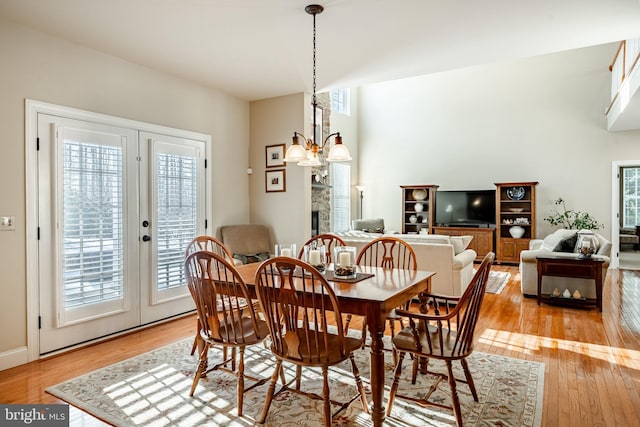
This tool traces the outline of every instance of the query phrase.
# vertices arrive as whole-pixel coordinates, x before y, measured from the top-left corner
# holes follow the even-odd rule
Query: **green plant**
[[[565,202],[562,198],[559,198],[553,202],[557,206],[561,206],[561,211],[557,208],[554,213],[544,218],[544,220],[555,226],[561,226],[567,229],[579,229],[598,230],[604,226],[588,213],[579,211],[567,210]]]

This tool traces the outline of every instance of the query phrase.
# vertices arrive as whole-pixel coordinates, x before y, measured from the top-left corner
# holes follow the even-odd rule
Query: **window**
[[[622,168],[622,227],[635,227],[635,225],[640,224],[640,167],[630,167],[626,168]]]
[[[350,88],[343,88],[341,89],[336,89],[331,91],[331,108],[332,112],[336,112],[348,115],[350,114]]]
[[[346,231],[350,230],[350,195],[351,191],[350,176],[350,165],[345,163],[331,163],[332,190],[332,228],[333,232]]]

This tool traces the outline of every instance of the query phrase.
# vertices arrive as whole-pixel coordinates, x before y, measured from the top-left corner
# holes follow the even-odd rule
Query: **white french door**
[[[139,131],[134,129],[39,113],[37,117],[37,129],[40,148],[38,152],[38,220],[39,224],[38,263],[40,312],[39,349],[43,354],[192,310],[193,305],[183,277],[184,247],[195,235],[204,234],[205,216],[204,142]]]

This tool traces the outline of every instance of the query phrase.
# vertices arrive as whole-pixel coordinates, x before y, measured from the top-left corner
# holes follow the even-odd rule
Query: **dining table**
[[[420,299],[420,310],[424,312],[427,308],[425,295],[431,291],[431,279],[436,273],[428,271],[362,266],[358,266],[358,271],[362,278],[361,280],[341,280],[336,278],[331,274],[327,274],[328,280],[336,295],[341,312],[366,317],[366,324],[371,339],[370,354],[370,383],[372,395],[371,415],[374,426],[382,426],[385,418],[385,409],[383,403],[385,378],[383,344],[386,317],[395,308],[416,297]],[[237,269],[248,288],[252,298],[257,298],[255,287],[255,275],[260,263],[253,263],[238,266]],[[332,273],[332,267],[329,266],[327,273]]]

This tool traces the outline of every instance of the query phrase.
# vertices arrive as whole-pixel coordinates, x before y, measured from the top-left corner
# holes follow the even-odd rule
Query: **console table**
[[[583,305],[596,305],[601,313],[602,311],[602,289],[603,285],[602,274],[602,268],[604,261],[600,259],[588,258],[584,259],[570,258],[564,258],[548,256],[541,256],[537,258],[538,279],[537,288],[537,304],[540,305],[541,301],[565,304],[576,306]],[[554,297],[549,294],[542,294],[542,279],[544,275],[549,276],[575,278],[581,278],[594,280],[596,291],[596,299],[581,298],[581,299],[558,297]]]

